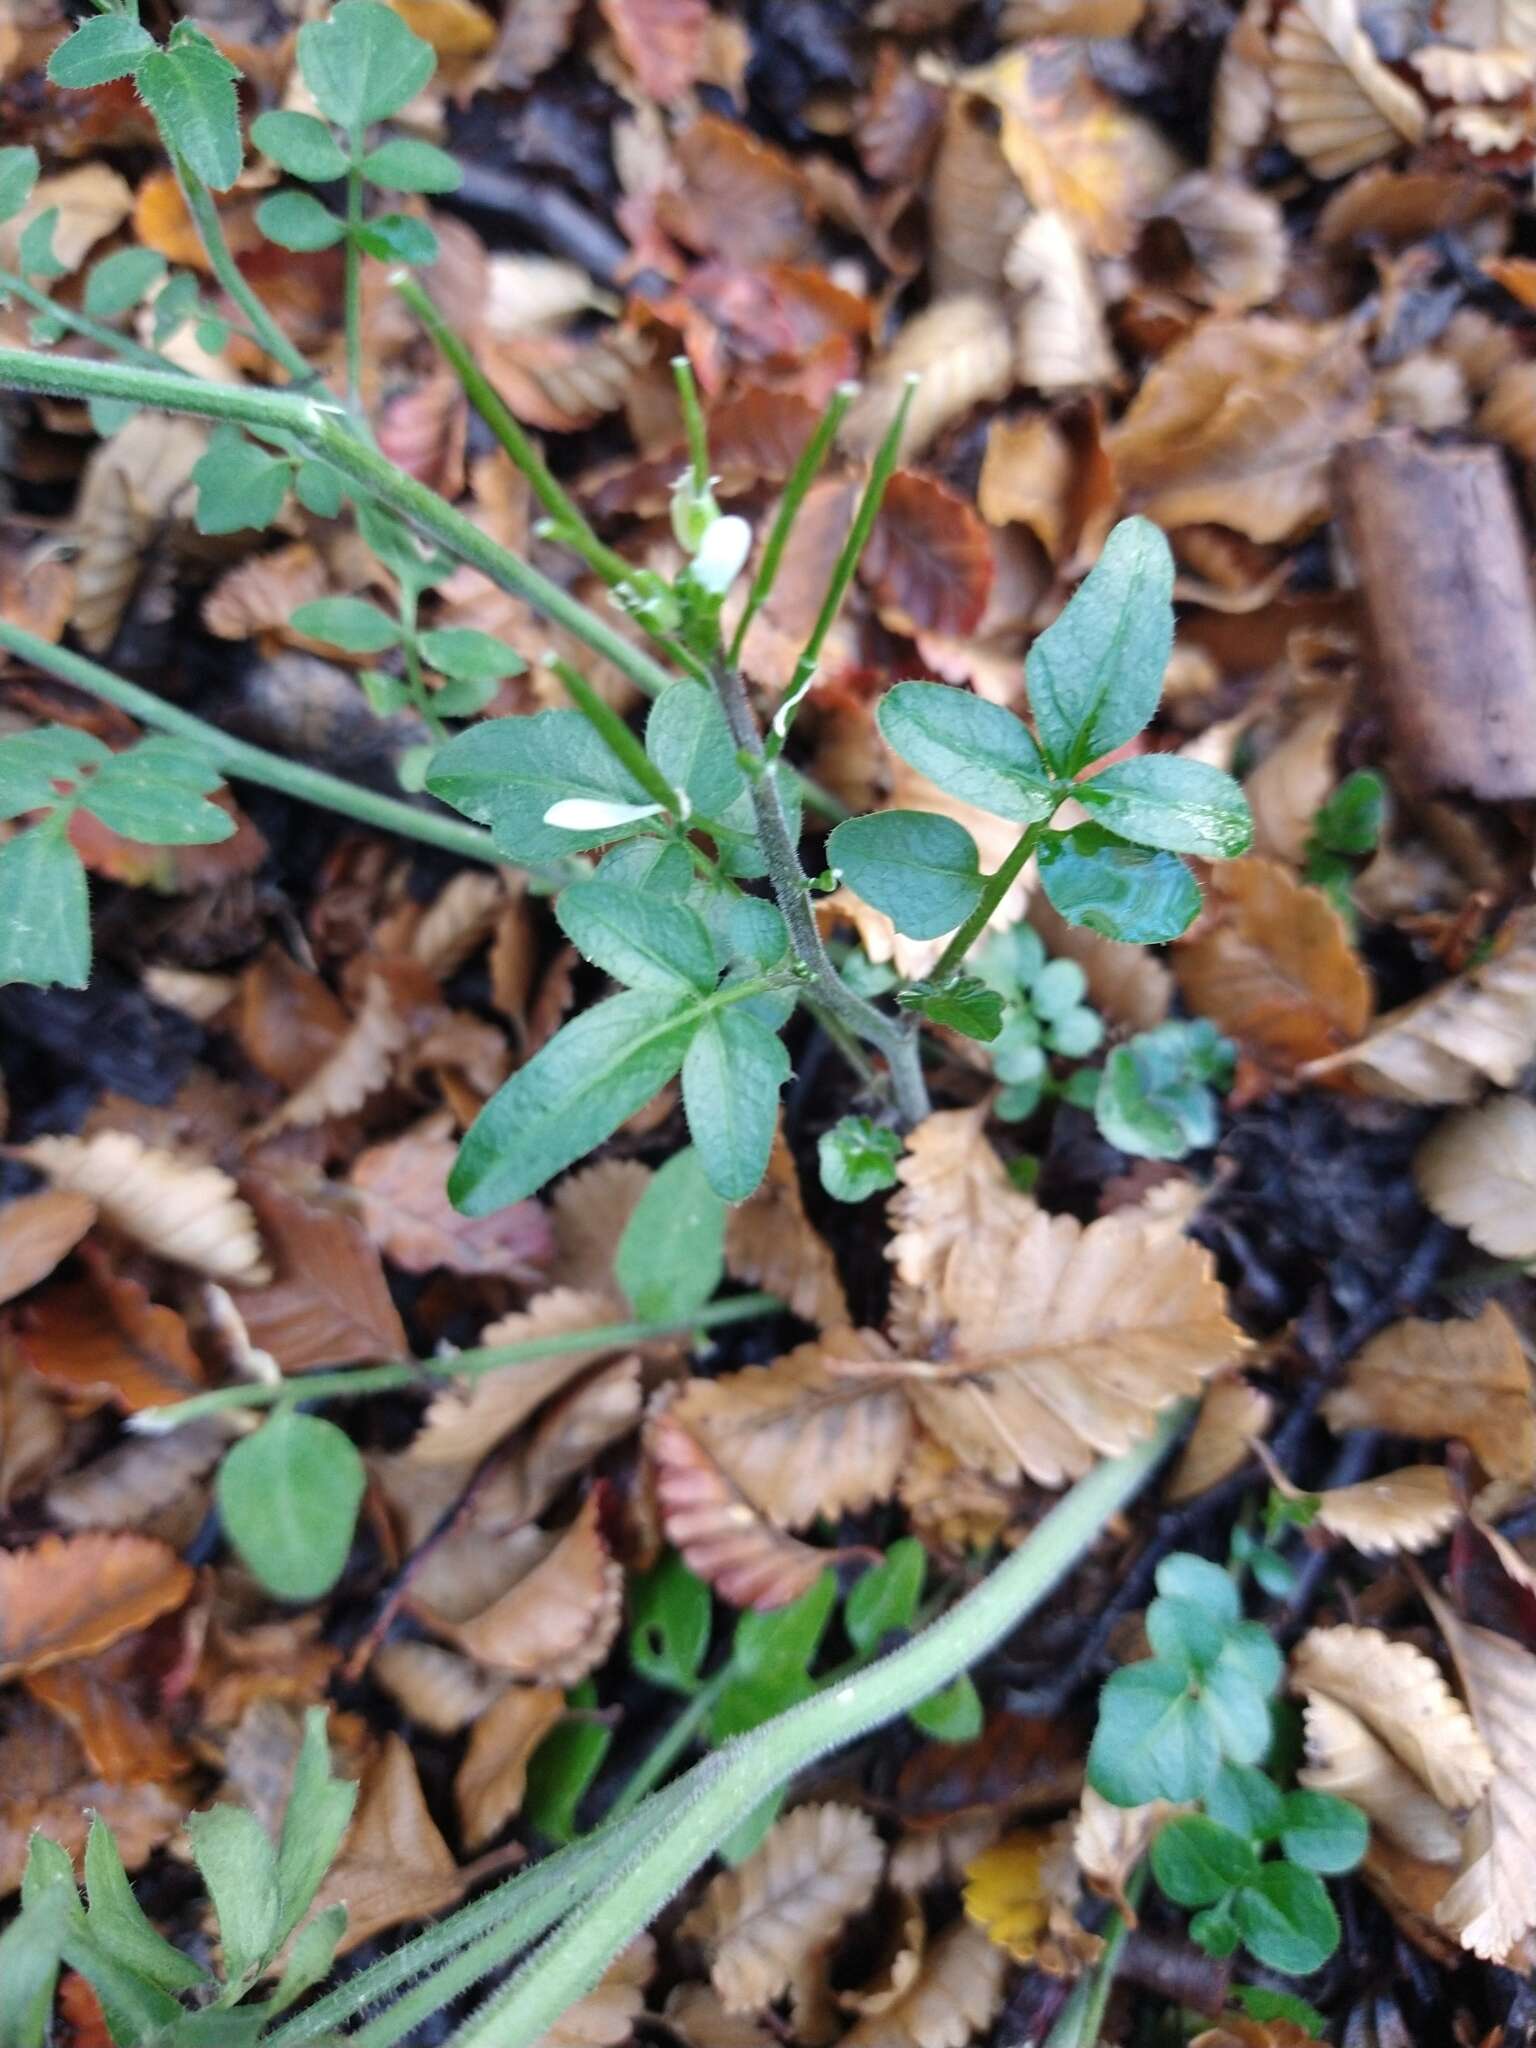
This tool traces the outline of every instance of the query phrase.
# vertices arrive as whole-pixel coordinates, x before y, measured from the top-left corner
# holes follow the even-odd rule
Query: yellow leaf
[[[1014,1830],[976,1857],[967,1868],[963,1899],[966,1914],[990,1939],[1019,1961],[1031,1961],[1050,1919],[1051,1902],[1042,1868],[1056,1843],[1054,1828]]]

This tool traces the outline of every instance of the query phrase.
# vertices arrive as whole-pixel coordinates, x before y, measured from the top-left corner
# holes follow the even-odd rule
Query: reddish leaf
[[[704,57],[710,12],[705,0],[600,0],[602,14],[613,32],[624,59],[634,71],[642,90],[655,100],[665,103],[675,101],[696,83]]]
[[[90,1227],[96,1216],[96,1205],[84,1195],[59,1189],[49,1189],[20,1198],[0,1210],[0,1302],[10,1301],[47,1277]]]
[[[100,1254],[88,1257],[90,1281],[56,1286],[27,1310],[18,1335],[24,1358],[40,1376],[69,1393],[88,1410],[110,1400],[128,1414],[184,1398],[202,1386],[204,1375],[182,1317],[170,1308],[153,1303],[142,1284],[112,1271]]]
[[[167,1543],[139,1534],[90,1532],[70,1537],[47,1535],[29,1549],[0,1551],[0,1681],[99,1651],[185,1602],[195,1577]]]
[[[860,569],[886,625],[902,633],[931,632],[960,638],[975,631],[986,608],[993,577],[993,555],[984,522],[965,499],[933,478],[901,470],[891,480]]]
[[[237,1291],[236,1299],[254,1345],[270,1352],[287,1372],[372,1358],[399,1358],[409,1350],[405,1332],[390,1295],[379,1255],[363,1227],[335,1193],[321,1188],[303,1196],[264,1172],[248,1174],[242,1188],[262,1226],[263,1236],[276,1264],[276,1280],[265,1288]]]

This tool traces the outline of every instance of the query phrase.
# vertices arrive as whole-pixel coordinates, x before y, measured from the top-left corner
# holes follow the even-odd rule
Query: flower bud
[[[747,520],[735,515],[716,518],[703,535],[691,566],[691,578],[695,586],[714,599],[722,599],[743,569],[751,549],[752,533]]]
[[[583,832],[604,830],[660,814],[663,807],[656,803],[638,804],[575,797],[558,800],[543,813],[543,823],[562,829]]]
[[[719,507],[710,489],[696,489],[693,471],[687,470],[676,479],[671,500],[671,520],[674,534],[680,547],[690,555],[696,551],[708,530],[720,517]]]

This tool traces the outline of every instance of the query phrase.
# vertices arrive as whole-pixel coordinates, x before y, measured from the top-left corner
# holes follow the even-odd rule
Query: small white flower
[[[691,576],[696,585],[713,597],[723,597],[739,575],[749,555],[752,542],[751,528],[746,520],[736,515],[728,515],[715,520],[705,532],[691,566]]]
[[[575,832],[597,831],[626,824],[661,813],[663,807],[656,803],[636,804],[581,798],[566,798],[553,803],[542,816],[546,824]]]

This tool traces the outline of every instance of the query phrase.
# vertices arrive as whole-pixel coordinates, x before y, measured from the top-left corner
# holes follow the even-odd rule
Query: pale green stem
[[[141,1410],[132,1425],[141,1433],[164,1433],[211,1413],[268,1406],[290,1399],[313,1401],[354,1398],[377,1392],[419,1387],[580,1352],[615,1349],[673,1336],[711,1329],[777,1312],[784,1304],[772,1294],[755,1293],[705,1304],[685,1318],[620,1321],[501,1346],[472,1348],[444,1357],[319,1373],[297,1374],[275,1383],[252,1382],[216,1389],[164,1407]]]
[[[127,361],[145,368],[175,373],[175,365],[158,352],[145,348],[133,338],[89,316],[61,305],[20,275],[0,270],[0,302],[8,295],[14,296],[79,336],[90,339]]]
[[[865,1670],[742,1737],[700,1763],[667,1791],[684,1793],[683,1802],[614,1873],[450,2039],[450,2048],[531,2048],[722,1844],[743,1815],[819,1759],[897,1717],[944,1687],[1008,1636],[1068,1572],[1111,1517],[1122,1510],[1151,1475],[1193,1406],[1185,1401],[1167,1412],[1148,1440],[1118,1459],[1101,1464],[1066,1495],[1022,1544],[971,1593],[904,1645]]]
[[[346,186],[346,233],[344,243],[344,316],[346,392],[348,407],[356,415],[362,415],[363,355],[363,336],[361,284],[363,250],[358,236],[363,224],[363,180],[360,165],[363,152],[363,135],[355,129],[349,137],[349,156]]]
[[[693,492],[696,498],[701,499],[709,492],[710,471],[707,429],[691,364],[686,356],[680,355],[672,358],[671,365],[680,400],[691,467]]]
[[[227,774],[376,827],[492,866],[502,862],[489,833],[443,812],[415,806],[285,758],[234,737],[80,655],[46,641],[0,617],[0,646],[37,668],[123,710],[148,727],[188,740]]]
[[[935,983],[941,982],[961,965],[971,946],[987,927],[992,917],[1033,852],[1045,828],[1043,823],[1038,822],[1028,827],[998,869],[986,879],[978,902],[970,915],[951,937],[929,977]]]
[[[733,667],[739,666],[741,652],[754,617],[772,592],[790,533],[810,487],[821,468],[833,438],[859,387],[853,383],[838,386],[786,484],[740,621],[731,643],[728,658]]]
[[[612,753],[642,788],[679,822],[686,822],[689,815],[687,800],[661,774],[630,727],[573,665],[556,655],[547,654],[544,663],[564,685],[573,702]],[[692,688],[696,686],[684,683],[677,687]]]
[[[310,387],[316,380],[310,365],[267,309],[241,273],[226,239],[215,201],[204,183],[162,136],[189,213],[207,255],[213,274],[231,300],[240,308],[257,342],[301,387]],[[164,402],[147,397],[143,403]]]

